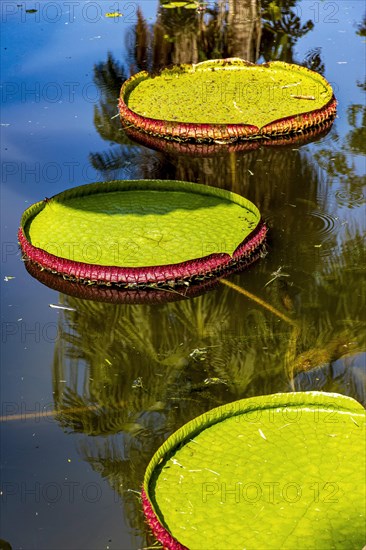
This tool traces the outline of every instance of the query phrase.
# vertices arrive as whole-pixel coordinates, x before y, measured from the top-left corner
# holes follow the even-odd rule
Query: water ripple
[[[365,203],[365,197],[361,190],[350,191],[342,190],[336,190],[335,197],[338,205],[342,207],[347,207],[351,209],[361,206]]]
[[[335,245],[337,247],[337,234],[341,225],[340,219],[328,213],[317,211],[313,211],[308,214],[311,216],[311,221],[309,225],[309,231],[316,239],[316,244],[313,245],[319,249],[319,255],[323,257],[329,256],[333,253]]]
[[[320,238],[326,237],[331,235],[339,224],[339,218],[331,215],[332,214],[317,211],[313,211],[308,214],[313,217],[313,226],[315,231],[316,231]]]

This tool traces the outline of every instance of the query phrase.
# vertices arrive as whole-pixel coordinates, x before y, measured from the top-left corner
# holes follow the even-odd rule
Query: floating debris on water
[[[53,309],[57,309],[69,311],[76,311],[76,309],[70,307],[54,304],[49,304],[49,307]]]

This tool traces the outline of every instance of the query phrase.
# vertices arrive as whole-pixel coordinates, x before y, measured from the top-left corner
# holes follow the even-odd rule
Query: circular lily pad
[[[304,392],[270,395],[241,400],[212,410],[186,424],[170,437],[155,454],[146,471],[142,495],[145,515],[157,538],[166,549],[214,550],[231,549],[325,549],[362,548],[365,542],[365,427],[366,413],[362,406],[351,398],[332,393]]]
[[[237,58],[222,60],[212,60],[192,65],[181,65],[162,70],[158,75],[151,75],[145,71],[136,74],[124,83],[121,90],[119,106],[122,121],[149,134],[177,140],[228,142],[240,139],[260,139],[298,133],[323,124],[334,119],[336,111],[336,101],[331,86],[321,75],[301,66],[277,61],[256,65]]]
[[[245,266],[264,241],[267,229],[261,219],[258,209],[248,200],[236,194],[221,189],[191,183],[165,180],[137,180],[104,182],[77,187],[35,204],[24,212],[18,234],[20,245],[26,257],[42,268],[61,275],[68,280],[119,286],[131,289],[140,286],[166,286],[170,288],[181,285],[187,286]]]

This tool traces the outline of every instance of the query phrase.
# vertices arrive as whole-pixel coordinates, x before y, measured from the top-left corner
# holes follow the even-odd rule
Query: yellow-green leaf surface
[[[228,123],[253,125],[260,128],[273,121],[286,117],[322,108],[329,102],[333,94],[331,87],[322,76],[301,66],[279,62],[273,62],[267,65],[250,65],[235,59],[231,62],[219,65],[213,61],[205,62],[191,66],[182,66],[164,70],[160,75],[153,77],[146,74],[145,78],[140,80],[129,96],[127,102],[129,109],[141,115],[158,120],[198,123],[224,124]]]
[[[163,8],[176,8],[185,7],[190,3],[182,1],[184,2],[171,2],[163,4],[162,5]]]
[[[146,472],[145,488],[160,521],[179,542],[191,550],[254,549],[328,549],[362,548],[365,543],[365,411],[361,405],[350,398],[339,395],[316,392],[305,392],[294,394],[279,394],[242,400],[211,411],[187,424],[167,440],[153,458]]]
[[[80,187],[63,193],[46,202],[38,203],[25,228],[28,239],[33,245],[59,257],[87,263],[132,267],[165,265],[203,257],[212,253],[227,253],[231,255],[243,240],[258,224],[260,216],[256,207],[241,196],[219,189],[185,182],[148,180],[137,181],[115,182]]]

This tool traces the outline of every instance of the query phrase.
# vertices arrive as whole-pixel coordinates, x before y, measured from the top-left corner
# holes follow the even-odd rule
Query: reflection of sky
[[[356,82],[363,82],[365,77],[364,64],[364,46],[365,38],[356,34],[358,24],[362,23],[365,7],[363,2],[350,2],[346,1],[336,2],[312,2],[308,0],[301,2],[297,10],[301,15],[303,24],[310,19],[314,19],[314,13],[319,18],[313,29],[298,41],[295,51],[295,59],[301,63],[305,57],[306,53],[317,47],[321,47],[321,56],[325,63],[325,76],[332,85],[339,104],[338,111],[337,129],[340,133],[348,129],[347,120],[345,116],[345,112],[348,105],[354,103],[364,104],[364,97],[361,89],[357,87]]]
[[[364,66],[364,48],[365,38],[356,34],[358,25],[362,22],[364,14],[364,4],[360,2],[312,2],[307,0],[298,6],[296,12],[300,15],[303,25],[307,20],[317,18],[314,29],[299,40],[295,49],[295,60],[301,63],[305,58],[307,53],[317,47],[321,47],[321,57],[325,65],[325,71],[324,75],[331,84],[338,101],[337,117],[334,126],[339,136],[340,141],[336,142],[332,131],[321,141],[307,147],[314,152],[323,148],[337,151],[350,129],[347,118],[347,108],[354,103],[364,105],[364,92],[357,86],[357,82],[363,82],[365,77]],[[354,201],[361,206],[349,208],[346,199],[343,205],[336,196],[343,193],[343,183],[337,178],[330,180],[324,172],[319,187],[319,204],[325,206],[321,198],[327,196],[326,210],[336,218],[337,228],[337,240],[340,245],[347,237],[347,232],[354,234],[355,230],[365,231],[365,214],[361,199]],[[347,153],[348,162],[353,168],[353,173],[362,176],[365,172],[365,160],[363,156]],[[360,124],[360,115],[357,120]],[[319,169],[320,176],[323,170]]]
[[[140,5],[145,18],[149,21],[155,18],[157,1],[146,0],[138,3],[80,2],[64,2],[34,3],[38,10],[35,14],[25,13],[25,7],[17,8],[13,2],[5,2],[2,12],[4,25],[3,38],[3,49],[5,46],[12,57],[3,56],[3,71],[8,70],[11,77],[31,74],[33,79],[37,76],[44,81],[44,70],[48,72],[47,79],[55,77],[58,82],[60,73],[69,78],[81,79],[77,63],[89,58],[93,60],[97,59],[99,53],[109,49],[120,54],[124,47],[124,39],[126,32],[136,21],[136,6]],[[106,18],[103,14],[120,10],[122,17],[114,18]],[[26,66],[22,58],[25,54],[27,58]]]
[[[93,83],[93,64],[105,60],[107,52],[111,51],[118,60],[123,60],[126,37],[136,19],[136,3],[120,3],[119,9],[126,12],[123,17],[110,19],[103,16],[108,11],[118,9],[118,3],[92,2],[60,2],[60,12],[56,12],[56,3],[46,3],[43,8],[38,2],[39,12],[35,14],[25,14],[19,7],[14,15],[9,15],[10,7],[3,16],[4,28],[2,43],[3,60],[2,65],[3,74],[2,99],[6,102],[1,123],[10,125],[2,128],[4,137],[8,144],[3,154],[3,160],[30,162],[38,159],[45,162],[72,159],[85,160],[91,148],[100,144],[101,140],[94,130],[93,121],[93,108],[100,98],[100,93]],[[147,1],[140,3],[145,17],[152,17],[156,10],[156,2]]]

